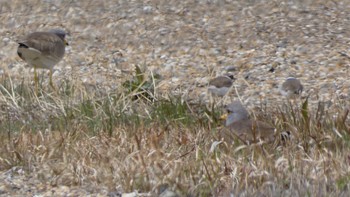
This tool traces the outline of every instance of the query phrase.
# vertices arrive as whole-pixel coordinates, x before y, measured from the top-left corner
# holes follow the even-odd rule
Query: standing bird
[[[229,76],[223,75],[225,76],[220,76],[215,78],[211,80],[210,79],[208,90],[210,92],[214,95],[221,96],[221,97],[225,95],[231,87],[233,84],[234,79],[233,75],[227,75]]]
[[[293,77],[288,77],[280,87],[279,89],[281,94],[287,97],[288,98],[295,98],[301,94],[303,90],[303,86],[299,80]]]
[[[235,101],[225,107],[228,114],[223,115],[221,118],[226,120],[225,125],[228,130],[228,132],[224,135],[232,139],[233,136],[237,136],[240,139],[245,142],[256,142],[261,139],[263,139],[269,142],[273,141],[275,133],[275,128],[264,122],[250,119],[248,111],[244,108],[240,101]]]
[[[31,67],[34,67],[34,80],[37,87],[39,81],[36,70],[37,68],[48,69],[50,70],[50,85],[54,88],[52,81],[53,67],[63,58],[65,51],[65,47],[69,43],[65,40],[66,32],[58,29],[54,29],[47,32],[35,32],[27,35],[25,39],[17,44],[19,44],[17,52],[20,58],[27,62]]]

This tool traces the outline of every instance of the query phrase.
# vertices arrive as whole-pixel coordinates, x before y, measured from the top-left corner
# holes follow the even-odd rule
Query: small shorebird
[[[223,97],[226,94],[233,84],[234,79],[233,75],[225,75],[223,76],[219,76],[211,80],[210,80],[209,84],[208,91],[214,95]]]
[[[290,99],[291,99],[295,98],[301,94],[303,90],[303,86],[300,81],[300,80],[293,77],[290,77],[286,79],[280,87],[279,89],[281,94],[285,96]]]

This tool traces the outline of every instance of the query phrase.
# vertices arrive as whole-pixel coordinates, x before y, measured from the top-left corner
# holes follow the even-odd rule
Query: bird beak
[[[64,44],[67,46],[69,46],[69,43],[65,40],[64,39]]]
[[[221,117],[220,115],[220,120],[226,120],[228,116],[227,112],[225,115],[224,113]]]

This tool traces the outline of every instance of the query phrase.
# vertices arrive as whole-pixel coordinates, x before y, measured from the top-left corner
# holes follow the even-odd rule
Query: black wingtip
[[[19,44],[19,48],[30,48],[28,46],[22,43],[17,43]]]
[[[232,75],[228,75],[229,78],[234,81],[237,79],[231,74]]]

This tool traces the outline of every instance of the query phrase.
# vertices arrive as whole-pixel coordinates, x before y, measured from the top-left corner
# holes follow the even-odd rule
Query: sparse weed
[[[156,97],[155,92],[155,79],[157,78],[152,75],[147,78],[147,77],[146,73],[142,71],[140,67],[137,64],[135,68],[135,73],[134,78],[123,83],[123,87],[126,89],[127,93],[131,96],[132,100],[143,99],[152,102],[154,101]]]
[[[237,140],[231,143],[221,142],[220,134],[221,124],[219,117],[221,110],[198,103],[191,103],[170,95],[169,99],[157,98],[154,93],[154,83],[147,85],[144,76],[137,76],[134,82],[124,84],[127,94],[113,92],[98,96],[90,95],[71,81],[66,81],[55,91],[40,89],[38,95],[32,86],[24,82],[15,85],[9,79],[1,81],[0,90],[1,119],[0,124],[1,134],[0,169],[4,170],[19,166],[30,171],[35,171],[44,181],[51,180],[46,177],[57,177],[53,185],[69,185],[99,184],[114,188],[119,185],[126,191],[141,191],[154,193],[157,186],[166,183],[181,195],[204,196],[223,196],[230,193],[237,195],[254,195],[260,193],[286,195],[290,193],[297,195],[320,194],[319,185],[327,186],[332,189],[331,194],[339,194],[349,187],[348,179],[349,149],[348,109],[342,104],[333,108],[321,104],[315,109],[311,108],[308,99],[304,100],[301,105],[291,103],[276,107],[268,106],[256,117],[264,117],[265,121],[273,122],[278,130],[290,130],[294,137],[290,142],[276,148],[268,144],[244,145]]]

